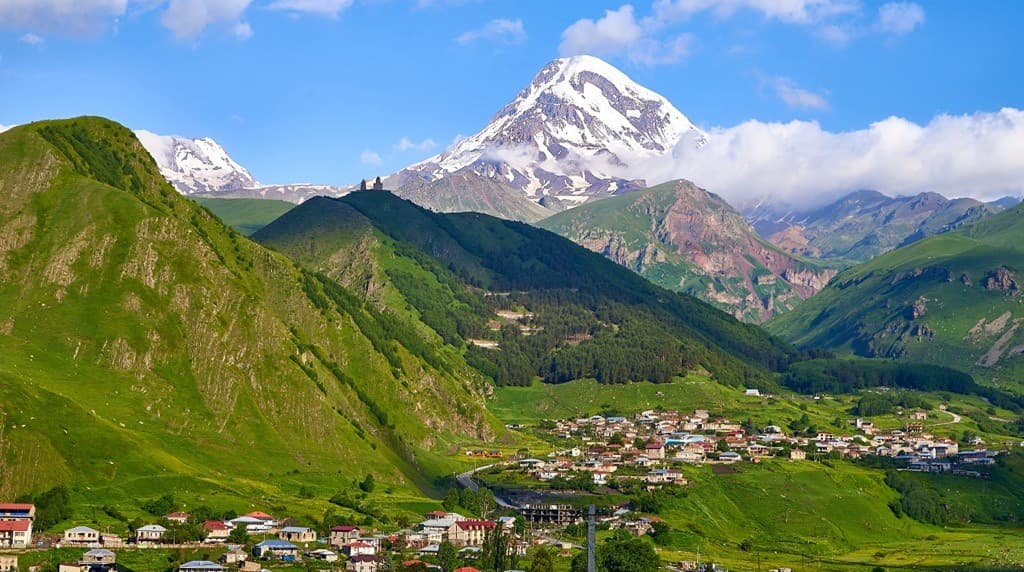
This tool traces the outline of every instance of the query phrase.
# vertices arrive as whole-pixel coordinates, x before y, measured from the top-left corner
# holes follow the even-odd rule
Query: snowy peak
[[[155,160],[161,172],[178,191],[185,194],[234,191],[261,186],[259,182],[243,167],[232,159],[224,149],[211,138],[190,139],[177,136],[158,135],[144,130],[137,130],[136,135]]]
[[[505,183],[522,191],[535,202],[547,197],[557,197],[577,203],[645,186],[643,180],[632,180],[631,168],[650,160],[695,151],[707,141],[706,135],[664,97],[636,83],[615,67],[597,58],[583,55],[554,60],[543,68],[517,97],[498,112],[484,129],[441,154],[411,167],[397,180],[436,180],[467,168],[479,175],[504,179]]]

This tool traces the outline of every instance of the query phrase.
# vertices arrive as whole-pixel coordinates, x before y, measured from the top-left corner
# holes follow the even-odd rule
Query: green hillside
[[[484,409],[484,381],[456,352],[440,352],[414,338],[400,343],[394,320],[329,280],[303,271],[288,259],[247,240],[171,188],[131,131],[100,117],[24,124],[0,135],[0,363],[0,498],[11,498],[65,484],[77,503],[118,505],[128,515],[144,500],[172,490],[182,502],[204,502],[224,510],[294,501],[301,486],[313,496],[296,502],[321,515],[327,498],[372,472],[381,484],[373,518],[421,511],[423,495],[435,476],[450,473],[459,463],[442,455],[454,443],[498,439],[504,431]]]
[[[253,235],[255,239],[295,258],[310,270],[326,274],[385,307],[406,308],[410,317],[418,317],[454,350],[466,353],[468,360],[500,384],[529,385],[537,375],[550,383],[591,376],[612,384],[633,380],[669,381],[678,374],[693,370],[709,370],[717,380],[732,385],[773,384],[770,372],[792,361],[792,349],[755,327],[744,324],[694,298],[658,288],[632,272],[545,230],[477,213],[435,214],[386,192],[357,192],[338,199],[318,198],[308,201]]]
[[[554,215],[538,223],[541,227],[562,235],[631,269],[662,287],[694,295],[742,319],[759,323],[787,311],[822,288],[836,271],[816,262],[808,261],[785,252],[760,237],[742,215],[720,198],[685,180],[679,180],[583,205]]]
[[[839,274],[826,289],[794,311],[771,322],[767,328],[802,346],[817,346],[865,356],[883,356],[902,360],[946,365],[972,373],[979,381],[1021,393],[1024,389],[1020,374],[1024,371],[1024,333],[1018,328],[1024,315],[1021,305],[1019,273],[1024,267],[1024,210],[1020,205],[953,232],[931,237],[888,253]]]
[[[228,226],[244,235],[249,236],[275,219],[292,209],[295,205],[287,201],[266,199],[250,199],[204,198],[198,197],[194,200],[217,216]]]

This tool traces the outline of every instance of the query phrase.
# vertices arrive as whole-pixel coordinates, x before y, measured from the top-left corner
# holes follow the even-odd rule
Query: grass
[[[366,500],[365,513],[378,522],[420,515],[440,479],[466,465],[466,459],[448,453],[453,443],[478,443],[506,436],[497,421],[485,411],[480,388],[469,383],[473,374],[457,352],[446,352],[437,368],[426,361],[421,348],[377,344],[380,313],[357,300],[343,307],[311,298],[308,276],[291,261],[247,240],[177,193],[163,179],[151,159],[129,130],[98,118],[25,125],[0,135],[0,223],[5,232],[0,264],[0,475],[0,498],[11,498],[65,484],[71,489],[75,522],[90,523],[92,506],[114,505],[130,518],[141,514],[140,503],[172,490],[183,506],[203,505],[246,512],[252,507],[318,520],[329,506],[326,499],[372,472],[381,486]],[[302,485],[313,488],[314,499],[296,498]],[[352,383],[339,381],[326,362],[333,363]],[[380,421],[374,407],[388,411],[388,422]],[[320,358],[308,346],[315,339]]]
[[[209,210],[226,224],[245,236],[249,236],[295,207],[295,204],[286,201],[267,199],[246,199],[194,198],[196,202]]]

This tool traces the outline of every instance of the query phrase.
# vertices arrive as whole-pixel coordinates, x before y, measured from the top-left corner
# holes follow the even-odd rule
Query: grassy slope
[[[413,293],[395,291],[386,274],[400,269],[414,277],[415,291],[429,289],[433,298],[451,306],[461,303],[451,289],[537,292],[572,289],[564,304],[597,304],[593,300],[613,300],[653,316],[652,328],[670,331],[680,339],[708,349],[722,375],[738,374],[744,367],[765,368],[786,359],[789,349],[753,326],[746,325],[689,296],[671,293],[656,287],[631,272],[552,233],[521,224],[476,213],[437,215],[387,193],[353,193],[339,199],[316,198],[296,208],[256,234],[254,238],[296,258],[306,267],[329,274],[354,289],[376,297],[393,295],[392,309],[424,310],[407,300]],[[410,249],[429,258],[429,265],[419,258],[402,255]],[[437,272],[445,274],[444,283],[438,283]]]
[[[295,204],[286,201],[265,199],[232,199],[210,198],[195,198],[194,200],[220,218],[226,225],[247,236],[252,234],[295,207]]]
[[[768,328],[799,345],[827,347],[850,353],[895,357],[906,360],[946,365],[969,371],[979,380],[1015,391],[1024,391],[1018,375],[1024,370],[1024,359],[1007,355],[1024,342],[1024,335],[1018,330],[1008,336],[1002,344],[1004,351],[995,366],[983,367],[976,364],[1011,328],[1015,320],[1024,317],[1020,297],[1003,290],[988,290],[982,284],[985,278],[1003,265],[1015,273],[1024,268],[1024,226],[1021,222],[1022,208],[1016,207],[958,231],[932,237],[888,253],[841,273],[829,286],[794,312],[771,321]],[[989,324],[1008,311],[1010,315],[1005,326],[977,336],[968,333],[983,318]],[[925,308],[924,315],[911,320],[911,306],[921,299]],[[934,337],[912,335],[919,325],[934,331]],[[960,279],[965,274],[970,278],[970,287]]]
[[[173,490],[184,500],[237,509],[295,502],[320,515],[326,498],[372,471],[391,493],[379,499],[384,512],[419,510],[431,476],[448,473],[461,462],[438,454],[451,439],[493,438],[501,429],[485,411],[474,373],[454,355],[438,371],[419,355],[387,340],[398,366],[388,361],[371,339],[376,314],[358,305],[339,307],[314,300],[325,287],[282,257],[244,239],[168,186],[130,131],[100,118],[23,125],[0,135],[0,297],[0,356],[0,473],[0,497],[7,498],[62,483],[70,484],[77,503],[119,505],[128,516],[137,513],[137,501]],[[306,344],[315,344],[324,360],[337,362],[355,386],[339,382]],[[301,484],[313,486],[316,499],[297,502],[294,495]],[[374,413],[375,407],[390,413],[387,425]]]
[[[674,204],[681,199],[675,181],[587,204],[551,216],[539,222],[539,226],[583,244],[603,245],[610,240],[615,244],[615,249],[638,255],[642,252],[644,259],[641,268],[632,268],[659,286],[696,295],[728,311],[735,311],[737,305],[716,302],[708,292],[722,292],[744,299],[748,294],[745,283],[740,276],[709,277],[679,251],[679,246],[668,242],[666,237],[659,234],[661,224]],[[760,299],[777,298],[776,311],[786,311],[798,300],[792,292],[792,287],[783,280],[779,279],[771,284],[761,284],[756,287]],[[752,240],[781,258],[793,257],[757,235],[742,220],[741,214],[735,213],[735,221],[742,224],[732,231],[737,239],[744,239],[750,230]],[[702,207],[718,211],[730,208],[723,203],[708,199]],[[797,268],[815,272],[821,269],[818,264],[801,261]],[[768,275],[772,272],[756,262],[754,275]],[[711,253],[723,245],[706,245]],[[748,309],[748,316],[754,318],[759,314],[753,309]],[[611,257],[616,253],[604,253]]]

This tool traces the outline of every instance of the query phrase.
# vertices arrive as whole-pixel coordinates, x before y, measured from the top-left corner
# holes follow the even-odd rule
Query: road
[[[474,492],[478,492],[480,487],[473,478],[475,473],[486,470],[495,466],[494,464],[490,464],[475,469],[458,474],[456,479],[460,486],[470,489]],[[497,505],[507,509],[518,510],[519,507],[509,502],[503,498],[496,495],[494,498]]]
[[[961,416],[950,411],[946,410],[939,410],[952,416],[952,420],[950,421],[935,424],[934,426],[937,426],[953,424],[957,424],[961,422],[962,418]]]

